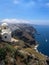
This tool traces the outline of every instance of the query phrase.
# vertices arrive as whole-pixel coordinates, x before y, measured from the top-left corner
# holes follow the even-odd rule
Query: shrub
[[[0,48],[0,60],[4,60],[6,55],[6,49],[2,48]]]

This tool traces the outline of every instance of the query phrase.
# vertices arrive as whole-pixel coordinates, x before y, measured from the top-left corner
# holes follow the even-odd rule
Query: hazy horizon
[[[4,20],[0,20],[0,23],[10,23],[14,24],[15,23],[24,23],[29,24],[40,25],[49,25],[49,24],[46,24],[46,22],[49,22],[49,19],[48,21],[40,20],[29,20],[17,19],[2,19]],[[45,24],[43,23],[40,22],[45,22]],[[41,23],[38,23],[39,22]]]

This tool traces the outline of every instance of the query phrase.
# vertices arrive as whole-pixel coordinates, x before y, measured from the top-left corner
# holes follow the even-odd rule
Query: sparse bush
[[[2,48],[0,48],[0,60],[4,60],[6,55],[6,49]]]
[[[14,57],[16,49],[12,47],[14,46],[7,44],[5,48],[7,53],[10,53],[11,57]]]

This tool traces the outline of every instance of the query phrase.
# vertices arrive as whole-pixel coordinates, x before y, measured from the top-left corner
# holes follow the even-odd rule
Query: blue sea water
[[[38,49],[38,51],[48,56],[49,56],[49,26],[43,25],[45,26],[41,25],[36,25],[34,26],[39,34],[40,35],[36,34],[36,40],[37,40],[39,44]]]

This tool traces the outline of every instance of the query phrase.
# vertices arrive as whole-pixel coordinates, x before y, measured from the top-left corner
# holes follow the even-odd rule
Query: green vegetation
[[[0,32],[1,34],[1,29]]]
[[[8,44],[8,43],[4,45],[3,43],[1,44],[0,45],[2,48],[0,48],[0,57],[4,57],[4,56],[8,54],[6,53],[10,53],[12,55],[13,54],[14,56],[15,49],[12,45]]]
[[[1,60],[5,59],[6,53],[6,49],[2,48],[0,48],[0,60]]]

